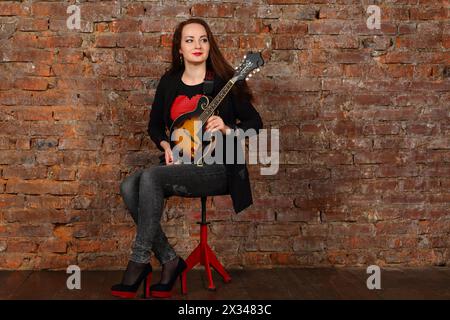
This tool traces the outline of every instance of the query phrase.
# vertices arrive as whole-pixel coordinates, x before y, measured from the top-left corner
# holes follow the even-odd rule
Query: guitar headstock
[[[249,80],[255,73],[260,71],[260,67],[264,66],[264,61],[260,52],[248,52],[244,57],[243,61],[241,62],[239,66],[235,68],[235,73],[232,79],[234,83],[235,82],[241,80]]]

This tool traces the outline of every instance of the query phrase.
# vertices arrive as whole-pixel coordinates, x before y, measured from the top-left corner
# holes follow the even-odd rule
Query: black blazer
[[[168,130],[172,124],[170,117],[170,108],[177,94],[183,71],[173,74],[166,73],[162,76],[157,87],[154,100],[152,105],[148,127],[149,136],[156,145],[159,150],[164,151],[160,144],[163,139],[169,143]],[[244,130],[254,128],[258,134],[263,125],[261,118],[259,114],[250,101],[240,101],[231,91],[217,109],[219,115],[227,126],[234,129],[240,128]],[[253,203],[248,171],[246,164],[225,164],[227,176],[228,189],[230,193],[234,210],[237,213],[245,209]],[[219,77],[215,75],[213,94],[214,98],[217,94],[226,83]]]

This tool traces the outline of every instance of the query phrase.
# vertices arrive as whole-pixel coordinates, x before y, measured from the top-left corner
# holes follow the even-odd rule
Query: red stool
[[[185,270],[182,274],[182,288],[183,294],[187,294],[187,284],[186,280],[187,272],[193,268],[198,264],[202,264],[205,268],[206,273],[208,280],[208,290],[215,290],[216,288],[214,285],[210,265],[222,276],[224,282],[227,283],[231,281],[231,278],[219,261],[214,253],[207,243],[207,225],[210,223],[206,221],[206,202],[207,196],[201,197],[202,213],[202,218],[201,222],[197,222],[200,226],[200,243],[189,256],[186,260],[187,266]]]

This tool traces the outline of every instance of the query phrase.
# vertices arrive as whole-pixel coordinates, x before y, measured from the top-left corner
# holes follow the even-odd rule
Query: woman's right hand
[[[170,165],[174,164],[173,160],[173,156],[172,151],[169,146],[165,151],[165,155],[166,165]]]
[[[165,157],[166,165],[170,165],[174,164],[173,159],[173,154],[170,145],[167,141],[161,141],[161,145],[164,150],[165,154]]]

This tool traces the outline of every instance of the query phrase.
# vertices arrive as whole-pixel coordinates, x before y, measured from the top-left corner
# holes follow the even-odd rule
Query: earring
[[[184,56],[180,55],[180,63],[183,64],[183,57]]]

